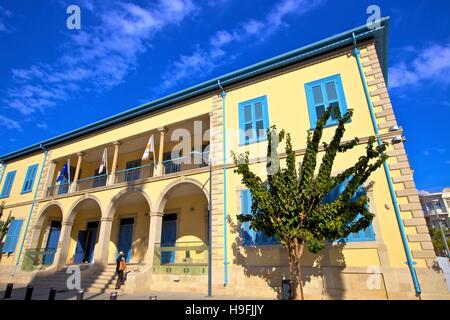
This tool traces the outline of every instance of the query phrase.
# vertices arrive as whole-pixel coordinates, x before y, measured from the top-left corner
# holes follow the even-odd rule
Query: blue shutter
[[[26,175],[23,186],[22,187],[22,193],[31,192],[33,188],[33,186],[37,171],[38,167],[38,163],[34,165],[28,167]]]
[[[19,238],[23,220],[14,219],[11,222],[8,229],[8,233],[5,239],[5,241],[2,250],[3,253],[11,253],[15,252],[15,249],[17,245]]]
[[[250,228],[250,222],[244,222],[242,225],[242,239],[243,245],[247,245],[246,246],[255,244],[254,243],[255,236],[255,232],[254,230]],[[250,190],[246,189],[247,190],[241,190],[241,214],[251,214],[251,207],[252,203]]]
[[[338,74],[311,82],[305,84],[305,89],[309,114],[311,129],[316,127],[318,118],[321,116],[322,112],[331,104],[338,104],[342,115],[347,112],[347,107],[341,79],[340,75]],[[337,124],[337,120],[333,115],[328,119],[327,126]],[[320,114],[316,113],[318,109],[322,110]],[[317,92],[317,95],[313,94]]]
[[[269,121],[267,99],[266,95],[261,97],[255,98],[250,100],[239,103],[238,108],[239,118],[240,140],[240,144],[243,145],[262,141],[267,140],[266,131],[270,127]],[[251,131],[251,138],[247,137],[246,132],[247,130]],[[260,130],[264,131],[264,134],[258,135],[258,133]],[[248,117],[245,116],[247,113]]]
[[[375,236],[372,224],[369,227],[356,233],[352,233],[346,238],[341,240],[346,242],[367,241],[375,241]],[[348,178],[342,182],[332,190],[330,192],[328,195],[324,196],[323,201],[325,203],[333,201],[344,191],[346,186],[351,178]],[[365,194],[365,190],[363,186],[360,186],[353,196],[351,200],[356,200],[361,196]],[[360,214],[355,219],[356,222],[359,218]]]
[[[9,197],[13,184],[16,173],[16,171],[12,171],[7,174],[4,185],[3,186],[2,191],[0,195],[0,198],[4,198]]]

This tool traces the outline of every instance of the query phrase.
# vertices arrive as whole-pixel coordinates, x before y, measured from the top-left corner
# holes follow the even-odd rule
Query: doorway
[[[88,222],[87,225],[86,230],[79,230],[78,235],[77,241],[74,258],[74,264],[87,263],[92,263],[94,250],[97,237],[99,222],[96,221],[92,222]]]
[[[118,252],[123,251],[125,255],[126,260],[127,264],[130,260],[132,255],[132,253],[133,229],[134,223],[134,218],[124,218],[120,220],[119,232],[118,239]]]
[[[61,229],[61,221],[52,221],[51,220],[49,233],[46,246],[45,249],[46,253],[44,254],[42,264],[45,265],[51,265],[53,262],[56,251],[58,245]]]
[[[174,247],[176,242],[177,230],[177,214],[164,214],[162,223],[161,242],[161,247]],[[161,251],[161,264],[173,263],[175,259],[175,251]]]

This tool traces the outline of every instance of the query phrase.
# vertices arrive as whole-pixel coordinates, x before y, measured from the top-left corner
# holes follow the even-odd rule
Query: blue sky
[[[316,0],[155,0],[151,1],[75,0],[32,1],[0,0],[0,154],[4,154],[117,113],[175,91],[363,24],[368,18],[367,7],[372,4],[379,5],[382,16],[391,16],[389,52],[389,84],[391,98],[399,124],[403,126],[407,139],[406,146],[415,175],[418,189],[437,190],[450,184],[450,31],[450,1],[372,1],[350,0],[346,1]],[[66,27],[67,7],[73,3],[81,7],[81,30],[70,30]]]

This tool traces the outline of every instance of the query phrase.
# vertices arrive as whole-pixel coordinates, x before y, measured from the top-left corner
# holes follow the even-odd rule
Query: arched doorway
[[[30,248],[26,250],[24,258],[24,269],[33,269],[40,266],[48,266],[53,264],[56,252],[60,238],[63,216],[62,210],[60,204],[54,203],[45,207],[37,219],[34,229]]]
[[[109,214],[113,218],[112,222],[110,242],[108,248],[108,263],[114,263],[119,252],[123,250],[128,263],[143,263],[148,248],[150,213],[151,209],[149,200],[147,196],[143,191],[135,189],[126,189],[114,198]]]
[[[206,196],[206,191],[201,184],[194,180],[190,181],[183,180],[168,186],[162,196],[158,204],[158,211],[162,213],[161,230],[160,242],[155,244],[155,255],[153,259],[154,271],[156,271],[186,274],[187,273],[205,273],[207,264],[208,226],[208,200]],[[166,266],[170,266],[169,270]]]
[[[71,229],[69,249],[68,248],[67,264],[76,264],[93,263],[95,247],[98,241],[100,222],[102,214],[98,200],[94,198],[85,198],[76,203],[69,216],[68,222],[74,222]]]

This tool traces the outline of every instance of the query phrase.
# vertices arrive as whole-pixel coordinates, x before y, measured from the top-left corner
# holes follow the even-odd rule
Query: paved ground
[[[207,297],[206,294],[197,294],[189,292],[168,292],[150,291],[131,295],[126,294],[118,295],[118,300],[149,300],[150,296],[156,296],[158,300],[262,300],[260,298],[229,296],[219,296]],[[15,285],[12,294],[11,298],[6,300],[24,300],[26,289],[26,285]],[[32,300],[47,300],[49,295],[49,290],[47,289],[34,288],[32,298]],[[67,292],[56,292],[56,300],[76,300],[76,291],[71,291]],[[87,293],[84,294],[84,300],[109,300],[109,294]],[[0,284],[0,299],[3,300],[5,289],[6,291],[6,284]]]

